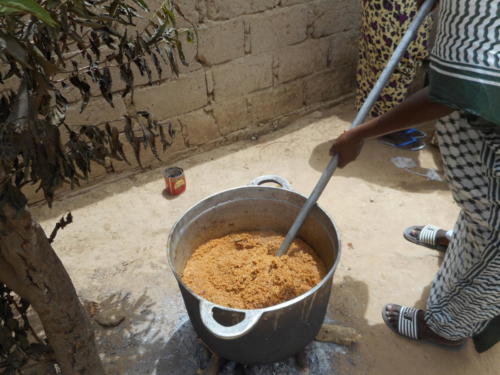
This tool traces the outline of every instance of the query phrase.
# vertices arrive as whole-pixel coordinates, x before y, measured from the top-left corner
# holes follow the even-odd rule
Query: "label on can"
[[[165,181],[166,185],[166,190],[169,195],[178,195],[185,191],[186,187],[186,180],[182,169],[177,167],[173,167],[171,168],[167,168],[164,172]]]

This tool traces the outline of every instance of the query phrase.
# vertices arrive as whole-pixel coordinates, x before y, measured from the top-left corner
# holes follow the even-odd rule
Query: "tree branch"
[[[69,212],[66,217],[65,219],[64,215],[56,224],[48,240],[50,244],[51,243],[52,243],[57,235],[58,231],[61,229],[63,229],[68,225],[73,222],[73,218],[71,212]]]

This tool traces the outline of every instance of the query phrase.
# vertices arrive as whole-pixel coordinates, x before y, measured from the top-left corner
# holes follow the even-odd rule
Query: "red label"
[[[186,187],[186,181],[184,176],[178,176],[180,177],[170,178],[166,177],[165,179],[166,181],[166,185],[167,193],[171,195],[178,195],[185,191]]]

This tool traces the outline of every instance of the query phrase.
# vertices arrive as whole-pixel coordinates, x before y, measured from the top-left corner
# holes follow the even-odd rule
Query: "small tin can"
[[[178,167],[171,167],[164,170],[164,175],[166,186],[166,190],[167,194],[172,195],[178,195],[184,192],[186,188],[186,180],[182,169]]]

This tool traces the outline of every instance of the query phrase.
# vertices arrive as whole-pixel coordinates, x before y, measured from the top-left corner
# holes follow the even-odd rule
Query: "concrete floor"
[[[287,178],[298,192],[309,195],[328,159],[329,140],[339,135],[353,117],[352,106],[348,103],[325,112],[315,112],[283,129],[253,141],[244,141],[177,162],[185,171],[188,183],[187,192],[173,200],[162,197],[164,183],[159,169],[101,184],[86,192],[55,202],[53,209],[39,207],[32,210],[48,232],[59,217],[70,209],[75,222],[58,235],[54,245],[67,268],[82,299],[101,302],[102,308],[126,314],[126,320],[115,329],[96,328],[100,348],[109,373],[132,374],[170,374],[195,372],[204,356],[189,325],[176,282],[167,265],[165,254],[166,237],[173,223],[192,205],[210,194],[230,188],[244,185],[257,176],[273,173]],[[441,261],[436,252],[412,245],[403,239],[402,230],[409,225],[431,223],[447,228],[453,225],[458,213],[445,183],[432,181],[395,167],[390,159],[397,156],[412,158],[421,168],[436,168],[437,152],[431,148],[417,153],[403,151],[372,141],[367,143],[358,161],[343,170],[338,170],[320,200],[320,205],[336,219],[343,240],[342,259],[334,278],[334,286],[328,313],[329,317],[358,329],[364,338],[353,348],[331,347],[316,343],[315,347],[329,354],[322,357],[323,370],[312,370],[316,374],[475,374],[496,374],[500,366],[500,346],[478,356],[470,342],[462,352],[451,352],[398,337],[385,327],[380,314],[383,304],[393,302],[424,307],[430,283]],[[291,374],[283,364],[262,369],[261,374]],[[177,355],[182,348],[185,356]]]

